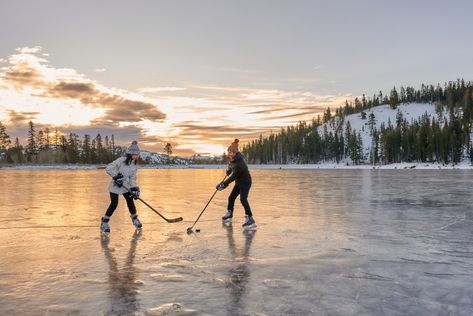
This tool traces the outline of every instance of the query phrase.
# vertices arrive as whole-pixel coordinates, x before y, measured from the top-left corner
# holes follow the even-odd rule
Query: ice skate
[[[227,223],[231,223],[232,221],[233,216],[233,212],[229,210],[227,210],[227,212],[222,218],[222,222]]]
[[[109,218],[103,217],[102,218],[102,219],[100,227],[102,233],[109,233],[110,231]]]
[[[137,228],[135,229],[140,229],[142,228],[142,224],[138,218],[139,217],[135,214],[136,215],[132,215],[131,217],[133,225]]]
[[[244,230],[251,230],[256,228],[257,226],[253,218],[254,217],[245,216],[245,221],[243,225],[242,226]]]

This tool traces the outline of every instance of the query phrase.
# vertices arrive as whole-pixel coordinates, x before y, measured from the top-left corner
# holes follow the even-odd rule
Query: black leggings
[[[229,197],[228,198],[228,205],[227,209],[232,212],[233,212],[236,198],[240,195],[240,201],[243,206],[245,210],[245,214],[250,217],[252,217],[252,213],[251,208],[248,201],[248,197],[251,186],[251,183],[238,183],[240,184],[235,184],[235,185]]]
[[[110,196],[111,202],[106,212],[106,216],[111,217],[113,214],[118,205],[119,195],[111,192],[110,191]],[[130,213],[131,215],[135,215],[136,213],[136,209],[133,198],[129,192],[127,192],[123,194],[123,195],[126,200],[127,205]]]

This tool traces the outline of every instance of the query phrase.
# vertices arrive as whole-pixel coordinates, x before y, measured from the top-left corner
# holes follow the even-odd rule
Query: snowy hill
[[[142,150],[140,153],[140,158],[150,164],[157,164],[155,165],[164,164],[168,164],[169,162],[169,158],[167,155],[159,153],[146,151]],[[177,157],[171,157],[172,164],[184,165],[188,165],[188,161],[184,159]]]
[[[383,122],[387,126],[389,120],[394,126],[398,112],[401,112],[404,118],[409,122],[420,119],[426,113],[431,119],[433,118],[438,119],[434,104],[430,103],[408,103],[399,105],[396,109],[392,109],[389,105],[380,105],[364,111],[366,114],[366,118],[362,119],[362,113],[357,113],[345,116],[343,119],[343,125],[340,127],[342,119],[340,117],[336,117],[330,121],[330,122],[319,127],[319,133],[323,133],[324,126],[326,126],[329,133],[341,128],[344,131],[349,121],[350,122],[351,128],[360,133],[362,138],[364,155],[368,158],[371,148],[371,142],[370,129],[368,123],[370,116],[373,112],[376,122],[374,126],[379,130],[381,125]],[[443,117],[448,119],[448,113],[444,111]]]

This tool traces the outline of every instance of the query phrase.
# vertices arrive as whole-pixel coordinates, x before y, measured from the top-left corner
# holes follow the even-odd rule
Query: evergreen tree
[[[96,140],[95,138],[91,140],[90,157],[90,161],[87,163],[92,163],[94,164],[98,162],[97,144]]]
[[[166,143],[165,148],[164,146],[164,151],[168,156],[172,155],[172,145],[170,143]]]
[[[56,128],[55,130],[54,135],[54,143],[53,147],[56,152],[58,147],[59,146],[59,142],[60,138],[59,132]]]
[[[391,90],[389,101],[389,103],[392,109],[396,109],[400,102],[399,103],[399,98],[398,93],[395,87]]]
[[[7,151],[11,144],[10,136],[8,135],[6,131],[6,127],[3,125],[1,121],[0,122],[0,159],[5,158]]]
[[[102,141],[102,137],[100,133],[96,136],[95,140],[96,156],[97,156],[96,161],[98,163],[103,163],[107,162],[106,151]]]
[[[51,148],[51,146],[50,131],[49,127],[46,127],[44,133],[44,143],[45,149],[49,151]]]
[[[20,144],[18,137],[15,138],[14,146],[11,150],[11,155],[12,163],[21,163],[25,162],[24,159],[23,148]]]
[[[79,149],[81,144],[80,143],[79,137],[78,135],[74,133],[70,133],[66,145],[65,143],[66,150],[67,162],[70,163],[76,163],[80,162],[81,158],[79,155],[80,154]]]
[[[34,123],[31,121],[29,121],[28,137],[27,154],[27,161],[29,162],[33,162],[34,158],[34,157],[37,153],[36,136],[36,132],[34,127]]]
[[[376,126],[376,121],[375,114],[372,112],[371,112],[368,119],[368,125],[371,137],[373,134],[374,130]]]
[[[374,128],[371,133],[372,137],[371,147],[370,158],[370,162],[373,164],[378,164],[379,162],[379,134],[376,128]]]
[[[38,153],[43,150],[45,149],[45,139],[43,130],[40,129],[37,134],[36,141],[37,146],[38,150]]]
[[[84,163],[91,163],[92,150],[91,143],[91,139],[89,134],[85,134],[84,137],[82,144],[82,149],[81,162]]]
[[[323,119],[323,120],[324,123],[328,123],[330,120],[332,116],[331,113],[329,106],[324,114]]]

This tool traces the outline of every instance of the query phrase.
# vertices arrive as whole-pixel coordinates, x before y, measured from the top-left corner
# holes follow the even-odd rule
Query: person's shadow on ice
[[[136,281],[138,273],[134,265],[135,254],[138,241],[141,236],[141,230],[136,230],[130,242],[130,246],[125,263],[123,267],[118,267],[117,261],[113,249],[109,249],[110,237],[106,235],[101,236],[101,245],[107,262],[109,267],[108,280],[110,307],[109,311],[106,312],[106,315],[133,315],[138,311],[139,307],[137,296],[138,290]]]
[[[229,275],[227,284],[230,290],[230,301],[227,309],[228,315],[240,315],[244,306],[243,299],[248,290],[247,287],[250,277],[249,261],[249,255],[252,242],[256,232],[255,230],[243,231],[245,239],[244,247],[242,249],[238,250],[235,243],[232,223],[228,224],[224,224],[223,226],[227,231],[228,244],[234,265],[229,271]]]

